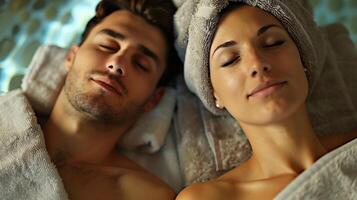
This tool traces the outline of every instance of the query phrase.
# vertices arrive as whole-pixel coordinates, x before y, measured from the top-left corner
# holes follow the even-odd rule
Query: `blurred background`
[[[80,36],[87,22],[94,14],[94,9],[99,0],[0,0],[0,93],[6,92],[20,87],[21,81],[35,51],[42,44],[54,44],[63,47],[67,47],[78,42]],[[313,9],[315,21],[320,25],[336,22],[341,22],[347,27],[356,46],[357,44],[357,0],[307,0]]]

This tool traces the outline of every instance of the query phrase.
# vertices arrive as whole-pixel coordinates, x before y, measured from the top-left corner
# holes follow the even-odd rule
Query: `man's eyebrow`
[[[153,59],[159,67],[159,65],[160,63],[158,57],[155,53],[145,46],[141,44],[139,44],[138,47],[139,51],[145,55]],[[103,29],[97,34],[105,34],[116,39],[123,40],[127,39],[126,38],[124,35],[111,29]]]
[[[153,59],[157,65],[157,66],[161,66],[159,65],[160,63],[158,57],[155,53],[145,46],[141,44],[139,44],[138,47],[140,52],[141,52],[145,55]]]
[[[213,53],[212,56],[213,58],[213,56],[218,49],[223,48],[230,47],[235,45],[238,43],[235,41],[232,40],[225,42],[216,47],[216,48]]]
[[[116,39],[123,40],[127,38],[122,34],[111,29],[104,29],[102,30],[97,34],[102,34],[109,35],[109,36],[114,38]]]

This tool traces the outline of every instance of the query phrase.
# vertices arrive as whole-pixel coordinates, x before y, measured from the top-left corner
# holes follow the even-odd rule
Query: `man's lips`
[[[287,81],[278,81],[274,80],[276,81],[267,81],[258,85],[254,90],[247,95],[247,98],[265,93],[269,93],[283,85],[287,83]]]
[[[122,96],[123,92],[120,85],[114,81],[106,77],[92,77],[91,80],[105,89],[114,93],[119,94],[117,95]]]

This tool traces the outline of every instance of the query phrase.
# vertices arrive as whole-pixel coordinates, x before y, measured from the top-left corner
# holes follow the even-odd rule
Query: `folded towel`
[[[46,45],[38,48],[29,67],[29,71],[25,76],[22,83],[22,88],[33,106],[37,114],[47,116],[49,115],[60,92],[64,82],[67,72],[63,65],[68,50],[57,46],[50,45]],[[175,89],[167,87],[162,100],[153,110],[143,115],[133,127],[130,131],[123,135],[122,142],[120,142],[120,146],[126,149],[139,149],[147,153],[153,153],[158,151],[163,144],[167,135],[171,121],[172,114],[175,106]]]
[[[143,114],[140,118],[130,130],[125,134],[123,136],[119,143],[120,146],[130,150],[138,150],[143,152],[152,153],[156,152],[163,146],[166,136],[169,131],[170,126],[174,111],[176,98],[176,90],[171,88],[166,88],[164,95],[157,106],[151,111]]]
[[[238,124],[234,119],[224,116],[217,116],[213,115],[205,109],[199,99],[190,92],[189,92],[182,77],[178,79],[177,88],[177,111],[174,119],[176,131],[175,130],[178,155],[183,177],[184,185],[188,185],[192,183],[207,181],[222,174],[233,167],[238,165],[248,159],[251,154],[251,148],[245,136],[240,129],[237,128]]]
[[[47,199],[56,200],[64,200],[68,198],[61,179],[55,167],[47,153],[46,147],[41,128],[37,121],[35,114],[27,99],[21,90],[14,90],[0,97],[0,193],[1,199],[8,200],[18,199],[19,200],[43,200]]]
[[[180,163],[184,185],[196,182],[202,182],[207,181],[213,177],[219,176],[222,172],[216,171],[215,169],[214,156],[210,148],[205,135],[202,119],[200,115],[200,101],[192,93],[188,92],[186,86],[183,82],[183,78],[178,80],[177,89],[177,111],[174,119],[176,131],[176,138],[178,157]]]
[[[238,166],[249,158],[251,154],[252,150],[250,144],[239,125],[236,120],[231,117],[227,116],[216,116],[214,115],[204,108],[204,107],[200,102],[200,110],[204,128],[204,132],[208,141],[210,148],[213,152],[216,169],[216,171],[222,171],[231,169],[234,166]]]
[[[330,152],[319,159],[314,164],[301,174],[277,195],[274,199],[279,200],[289,200],[312,199],[334,200],[339,199],[350,200],[357,199],[357,139],[356,139]]]
[[[25,75],[21,86],[23,90],[26,94],[32,105],[34,109],[40,115],[48,116],[50,113],[59,94],[64,83],[65,77],[67,72],[64,66],[63,66],[67,52],[67,50],[56,46],[43,46],[39,47],[33,57],[31,62],[29,66],[29,71]]]

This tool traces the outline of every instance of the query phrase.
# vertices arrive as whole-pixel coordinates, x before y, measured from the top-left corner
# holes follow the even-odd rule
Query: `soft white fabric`
[[[251,154],[251,149],[246,137],[235,120],[228,116],[216,116],[207,111],[197,97],[189,91],[184,83],[183,78],[178,80],[177,89],[177,111],[174,119],[176,131],[176,140],[178,151],[178,155],[180,163],[184,185],[188,185],[192,183],[200,182],[204,182],[214,178],[220,175],[245,161]]]
[[[183,187],[183,182],[181,173],[179,167],[178,162],[179,164],[178,157],[176,147],[176,141],[174,131],[175,133],[173,126],[170,126],[169,133],[165,139],[164,144],[158,152],[150,154],[142,154],[140,150],[139,152],[127,150],[121,150],[121,152],[153,174],[158,176],[169,185],[178,193]]]
[[[325,155],[317,161],[309,168],[301,174],[274,198],[277,200],[291,200],[312,199],[335,200],[339,199],[348,200],[353,200],[357,199],[357,139],[352,141]]]
[[[165,139],[170,127],[172,118],[174,111],[176,99],[176,90],[171,88],[166,88],[164,95],[155,109],[149,112],[144,113],[128,133],[126,133],[120,141],[119,144],[123,147],[130,150],[139,150],[143,152],[152,153],[157,152],[164,144]]]
[[[50,113],[58,96],[63,85],[64,81],[67,71],[63,65],[64,65],[65,58],[68,50],[55,46],[50,46],[43,46],[39,47],[35,53],[29,66],[28,71],[22,81],[21,87],[26,94],[36,112],[40,115],[48,116]]]
[[[68,198],[61,179],[55,167],[47,153],[43,135],[41,128],[37,121],[35,114],[27,99],[21,90],[16,90],[0,96],[0,195],[2,200],[45,200],[49,199],[54,200],[64,200]]]

